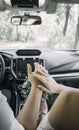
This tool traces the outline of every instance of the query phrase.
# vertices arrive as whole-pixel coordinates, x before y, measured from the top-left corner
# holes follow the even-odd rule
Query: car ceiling
[[[48,13],[52,13],[53,12],[54,13],[55,12],[56,4],[57,3],[71,3],[69,4],[79,3],[79,0],[46,0],[46,6],[45,4],[44,8],[40,8],[40,11],[46,9],[44,10]],[[3,0],[0,0],[0,11],[5,11],[7,9],[13,9],[9,7],[4,4]],[[28,11],[27,8],[26,11]],[[31,10],[33,10],[32,8]],[[54,8],[51,8],[52,7]],[[25,9],[24,8],[24,10],[25,10]]]

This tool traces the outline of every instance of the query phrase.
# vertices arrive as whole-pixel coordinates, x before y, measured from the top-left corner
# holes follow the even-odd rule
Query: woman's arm
[[[77,88],[74,88],[70,87],[60,84],[57,83],[54,79],[54,78],[49,75],[47,71],[43,68],[44,69],[40,68],[42,69],[37,70],[35,74],[34,72],[34,77],[41,81],[43,84],[44,85],[40,85],[39,83],[38,88],[48,93],[60,93],[64,91],[79,91]]]
[[[30,65],[28,65],[28,77],[32,85],[30,93],[26,102],[23,108],[19,114],[17,118],[18,121],[23,125],[26,130],[35,130],[37,125],[38,114],[40,105],[41,97],[42,97],[42,93],[43,91],[38,88],[37,89],[37,85],[41,82],[38,82],[38,80],[35,80],[37,79],[33,76],[34,72],[33,73]],[[40,65],[36,63],[35,64],[35,71],[40,68]]]

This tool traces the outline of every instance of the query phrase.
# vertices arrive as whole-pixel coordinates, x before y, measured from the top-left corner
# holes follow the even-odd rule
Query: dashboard
[[[18,82],[18,84],[14,86],[18,86],[19,82],[23,82],[22,83],[28,78],[27,71],[27,65],[28,63],[31,64],[33,72],[34,70],[34,63],[37,62],[45,67],[48,71],[51,76],[54,77],[57,82],[70,86],[77,87],[75,86],[79,86],[77,82],[78,82],[79,76],[79,51],[74,51],[76,52],[70,51],[41,51],[37,49],[28,49],[24,50],[4,50],[0,52],[4,60],[5,66],[5,72],[3,81],[4,81],[7,82],[6,85],[11,87],[15,80],[15,83]],[[2,87],[4,84],[4,82],[2,82]],[[76,81],[76,85],[75,83]],[[10,82],[10,86],[9,84]]]
[[[0,84],[0,89],[7,89],[11,91],[11,92],[15,92],[16,101],[18,105],[16,105],[18,109],[16,110],[18,111],[16,115],[17,115],[20,110],[23,106],[28,96],[30,90],[30,86],[31,86],[29,82],[28,83],[27,66],[28,63],[31,64],[32,68],[32,71],[34,71],[34,63],[37,62],[42,65],[47,69],[49,73],[58,83],[73,87],[78,88],[79,88],[79,53],[77,50],[76,52],[70,51],[41,51],[36,49],[32,50],[28,49],[28,50],[7,50],[0,51],[0,55],[3,57],[5,69],[2,70],[5,70],[3,76],[2,82]],[[53,96],[44,93],[43,95],[43,99],[44,98],[47,100],[49,108],[49,110],[52,104],[55,100],[58,95],[56,94],[51,95]],[[0,62],[0,66],[1,68],[1,64]]]

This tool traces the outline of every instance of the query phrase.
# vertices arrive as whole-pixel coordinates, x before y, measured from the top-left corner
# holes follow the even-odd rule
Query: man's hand
[[[39,84],[42,85],[42,82],[33,75],[35,74],[38,69],[39,71],[41,66],[37,63],[33,64],[35,65],[35,70],[36,71],[32,72],[32,68],[30,64],[27,64],[28,76],[28,78],[30,82],[33,87],[37,87]]]

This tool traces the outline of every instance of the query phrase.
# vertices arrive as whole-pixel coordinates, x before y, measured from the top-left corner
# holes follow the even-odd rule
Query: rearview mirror
[[[34,25],[39,25],[43,22],[42,21],[40,16],[31,15],[29,14],[25,14],[23,15],[13,16],[11,19],[12,26],[13,25],[17,25],[15,26],[22,25],[27,25],[25,26]]]

